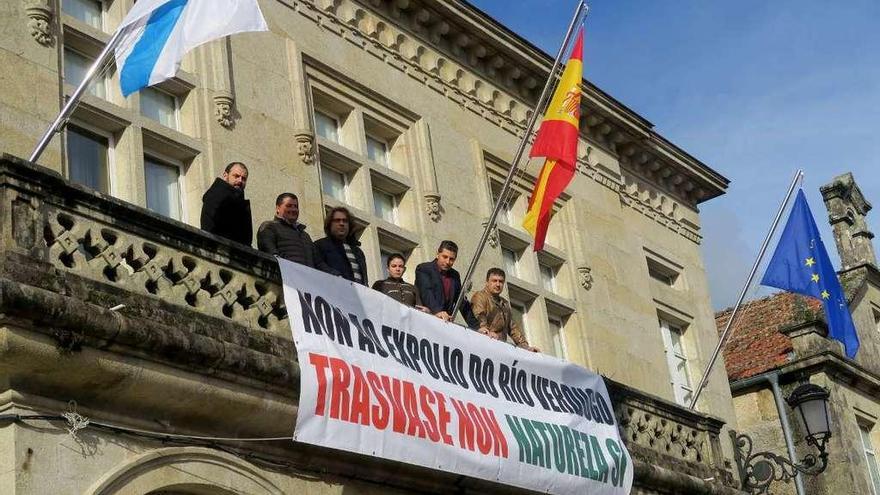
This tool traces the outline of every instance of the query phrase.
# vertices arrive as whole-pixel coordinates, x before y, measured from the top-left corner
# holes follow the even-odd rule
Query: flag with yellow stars
[[[816,298],[822,302],[826,317],[830,337],[843,343],[848,357],[854,358],[859,347],[859,341],[846,299],[834,268],[820,237],[818,229],[802,189],[800,190],[776,249],[761,281],[762,285],[770,286]]]

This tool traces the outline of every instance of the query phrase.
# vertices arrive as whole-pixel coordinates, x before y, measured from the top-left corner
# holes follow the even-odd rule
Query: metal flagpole
[[[490,234],[496,222],[503,200],[511,185],[515,174],[539,115],[543,115],[550,91],[554,84],[558,69],[561,64],[561,59],[570,43],[574,30],[582,16],[586,16],[588,9],[584,0],[580,0],[554,62],[550,74],[527,125],[526,129],[515,153],[509,172],[503,185],[476,250],[462,281],[462,289],[456,301],[451,315],[454,319],[466,295],[466,290]]]
[[[761,246],[760,250],[744,286],[726,324],[718,343],[715,348],[692,399],[689,408],[694,410],[701,393],[708,381],[710,373],[724,345],[736,316],[751,285],[761,262],[767,250],[769,244],[777,228],[782,216],[799,181],[801,181],[804,175],[803,170],[799,169],[792,180],[790,186],[786,195]]]
[[[94,63],[89,69],[81,82],[70,97],[53,123],[46,131],[30,156],[29,161],[35,163],[39,158],[53,137],[55,133],[61,130],[84,94],[95,75],[105,63],[108,57],[113,51],[121,38],[123,30],[118,28],[99,55]]]

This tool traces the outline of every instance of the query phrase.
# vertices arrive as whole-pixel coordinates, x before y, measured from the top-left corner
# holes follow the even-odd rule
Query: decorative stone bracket
[[[434,222],[439,222],[442,215],[441,196],[436,193],[425,194],[425,206],[428,217]]]
[[[232,129],[235,125],[233,112],[234,104],[234,98],[232,94],[226,91],[221,91],[214,96],[215,108],[215,118],[220,125],[227,129]]]
[[[579,282],[582,288],[587,291],[591,290],[593,283],[593,277],[591,273],[591,268],[586,265],[577,266],[577,270],[579,275]]]
[[[32,37],[40,44],[46,46],[51,46],[54,40],[52,24],[53,16],[53,9],[47,0],[30,0],[25,3],[25,10],[28,17],[28,26]]]
[[[497,221],[491,230],[487,239],[489,245],[493,248],[497,248],[499,243],[498,231],[497,226]],[[488,225],[488,220],[481,223],[483,228],[484,230]]]
[[[311,165],[315,162],[314,143],[314,134],[310,131],[305,129],[295,130],[294,137],[296,144],[296,151],[302,161],[305,165]]]

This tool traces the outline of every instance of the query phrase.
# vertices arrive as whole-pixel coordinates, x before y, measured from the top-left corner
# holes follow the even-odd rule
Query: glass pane
[[[869,429],[865,427],[861,426],[859,428],[860,432],[860,436],[864,450],[867,451],[873,451],[873,447],[870,440]]]
[[[109,192],[107,172],[108,168],[108,140],[104,138],[78,128],[69,126],[67,132],[67,146],[69,177],[71,181],[79,183],[104,193]]]
[[[321,171],[322,179],[322,188],[324,193],[339,201],[345,201],[345,175],[330,168],[322,167]]]
[[[676,394],[677,398],[677,402],[682,405],[689,405],[692,400],[693,396],[693,392],[691,390],[683,388],[678,388]]]
[[[565,354],[562,331],[562,323],[560,320],[550,319],[549,322],[550,335],[553,346],[552,356],[553,355],[560,358],[564,358]]]
[[[155,212],[177,220],[181,220],[179,177],[179,168],[175,166],[170,166],[145,158],[145,177],[147,201],[147,208]]]
[[[367,151],[367,155],[370,160],[378,164],[388,167],[387,146],[385,142],[369,136],[366,136]]]
[[[504,268],[508,275],[517,276],[517,265],[518,257],[516,253],[512,250],[507,248],[502,247],[502,252],[504,264]]]
[[[690,383],[687,366],[687,360],[676,357],[674,362],[676,366],[674,379],[677,384],[685,386],[690,386]]]
[[[526,331],[525,321],[527,314],[526,306],[520,303],[511,301],[511,316],[512,320],[518,324],[523,331]]]
[[[679,328],[669,326],[670,337],[672,348],[674,353],[678,355],[682,355],[684,354],[681,341],[681,334]]]
[[[335,118],[316,110],[315,115],[316,131],[318,135],[330,141],[337,143],[339,142],[338,135],[338,122]]]
[[[542,283],[545,289],[551,291],[555,291],[556,287],[555,280],[555,270],[551,267],[547,265],[543,264],[539,264],[541,275]]]
[[[396,221],[396,215],[395,200],[393,196],[378,190],[373,190],[374,210],[375,215],[387,221],[392,223]]]
[[[875,495],[880,495],[880,467],[879,469],[876,457],[874,454],[866,454],[869,472]]]
[[[70,49],[64,49],[64,79],[66,83],[75,86],[79,85],[90,67],[94,62],[94,60]],[[104,79],[100,77],[96,77],[91,82],[88,88],[88,93],[100,98],[106,98]]]
[[[141,114],[166,126],[173,129],[177,129],[176,102],[176,98],[171,95],[154,88],[146,88],[140,92],[140,98]]]
[[[63,0],[62,6],[62,10],[73,17],[97,29],[102,29],[102,4],[100,0]]]

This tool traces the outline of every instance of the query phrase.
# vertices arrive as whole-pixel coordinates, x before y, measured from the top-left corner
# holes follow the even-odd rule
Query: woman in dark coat
[[[396,253],[389,255],[387,260],[388,278],[374,282],[372,288],[389,296],[403,304],[427,312],[428,310],[423,306],[417,289],[415,286],[404,281],[402,277],[406,269],[404,255]]]

